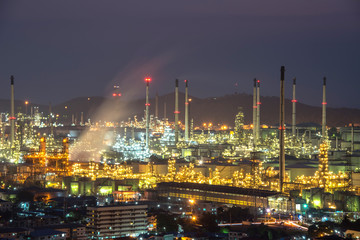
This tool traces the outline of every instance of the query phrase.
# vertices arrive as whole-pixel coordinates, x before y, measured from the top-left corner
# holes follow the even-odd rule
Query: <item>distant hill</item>
[[[114,119],[125,120],[136,115],[139,120],[144,116],[144,99],[128,101],[109,99],[102,97],[78,97],[52,107],[53,112],[61,116],[65,116],[71,120],[71,114],[79,121],[81,112],[84,112],[84,118],[99,119],[103,119],[110,118]],[[206,122],[211,122],[214,124],[227,124],[233,127],[235,116],[241,106],[245,117],[245,123],[248,124],[252,122],[252,96],[248,94],[233,94],[219,97],[201,99],[191,96],[192,100],[190,107],[191,117],[193,118],[196,125]],[[350,123],[360,123],[360,109],[344,108],[331,108],[327,107],[327,126],[343,126]],[[278,124],[279,120],[279,97],[261,97],[261,123],[272,125]],[[300,103],[297,103],[297,124],[304,123],[314,123],[321,124],[321,106],[312,106]],[[170,120],[174,120],[174,94],[170,93],[159,97],[159,117],[163,119],[164,113],[164,105],[166,102],[166,115]],[[286,122],[291,124],[291,100],[286,99],[285,106]],[[184,121],[184,93],[179,93],[180,121]],[[9,111],[10,104],[8,100],[4,100],[0,99],[0,112]],[[17,111],[25,111],[25,104],[17,100],[15,104]],[[150,113],[155,115],[155,100],[153,97],[150,101]],[[46,115],[48,111],[48,106],[42,105],[37,105]],[[107,108],[98,114],[97,113],[100,108],[102,109]],[[27,112],[30,113],[30,106]]]

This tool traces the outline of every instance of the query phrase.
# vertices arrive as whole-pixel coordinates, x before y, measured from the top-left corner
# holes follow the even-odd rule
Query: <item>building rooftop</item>
[[[36,230],[30,233],[31,237],[37,237],[50,236],[62,234],[67,234],[64,232],[58,231],[51,229],[39,229],[41,230]]]
[[[26,228],[12,227],[1,227],[0,229],[0,233],[10,233],[23,232],[28,230]]]
[[[279,194],[279,192],[264,190],[245,188],[233,187],[229,186],[215,185],[202,184],[194,183],[188,183],[168,182],[157,183],[158,188],[161,187],[165,187],[184,188],[188,188],[192,190],[199,190],[216,192],[227,193],[246,195],[258,196],[262,197],[266,197]]]
[[[86,207],[89,209],[105,208],[118,207],[135,206],[148,206],[148,201],[135,201],[137,202],[120,203],[119,202],[109,205],[100,206]]]

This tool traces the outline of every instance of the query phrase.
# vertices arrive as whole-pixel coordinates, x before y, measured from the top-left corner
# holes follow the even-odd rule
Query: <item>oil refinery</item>
[[[14,106],[14,76],[10,78],[11,103],[10,112],[1,113],[1,143],[0,147],[1,165],[1,187],[5,190],[34,186],[62,191],[68,196],[96,196],[102,206],[109,196],[113,196],[115,202],[133,202],[137,199],[162,202],[169,204],[176,200],[185,203],[196,201],[198,205],[208,203],[218,207],[226,205],[249,208],[255,216],[272,216],[287,219],[298,219],[307,217],[306,208],[360,213],[360,174],[359,145],[355,143],[355,139],[359,139],[360,131],[353,125],[337,127],[334,136],[329,135],[330,128],[326,124],[326,78],[323,79],[322,118],[321,126],[302,126],[296,119],[296,78],[292,81],[292,124],[285,124],[285,68],[281,66],[280,84],[279,125],[269,126],[266,119],[261,119],[260,80],[255,78],[253,82],[252,122],[244,122],[244,113],[240,104],[232,126],[220,125],[211,122],[195,125],[191,112],[192,99],[189,94],[191,81],[185,80],[185,99],[179,99],[180,80],[175,79],[173,122],[168,119],[164,109],[164,117],[159,117],[158,94],[156,98],[154,107],[150,105],[151,78],[145,77],[145,100],[144,117],[133,116],[126,121],[99,121],[85,120],[83,111],[79,114],[82,118],[78,122],[72,114],[71,124],[62,123],[50,108],[47,114],[40,112],[36,106],[32,106],[29,115],[26,107],[26,111],[15,113]],[[115,108],[122,96],[119,88],[116,84],[110,100]],[[179,104],[183,100],[185,109],[180,109]],[[51,201],[49,195],[46,201]]]

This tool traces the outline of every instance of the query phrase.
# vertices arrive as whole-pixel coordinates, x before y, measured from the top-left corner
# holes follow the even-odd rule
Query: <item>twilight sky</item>
[[[279,96],[280,65],[286,65],[286,95],[290,98],[292,78],[297,77],[297,98],[299,102],[321,106],[322,77],[326,76],[328,80],[328,107],[360,107],[360,1],[356,0],[254,0],[250,1],[232,0],[193,0],[189,1],[149,0],[130,1],[108,0],[64,0],[60,1],[36,0],[2,0],[0,6],[0,98],[9,98],[9,75],[15,75],[16,99],[28,99],[33,102],[46,104],[50,101],[56,103],[78,96],[107,96],[114,84],[118,84],[125,98],[144,97],[145,91],[144,77],[148,75],[153,78],[150,88],[151,95],[173,92],[174,78],[189,79],[190,94],[200,97],[219,96],[236,92],[252,93],[252,79],[256,77],[262,81],[261,95]],[[184,85],[182,81],[179,89],[183,92]]]

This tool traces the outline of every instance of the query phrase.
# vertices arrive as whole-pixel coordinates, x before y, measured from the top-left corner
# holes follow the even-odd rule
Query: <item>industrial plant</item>
[[[203,215],[214,216],[217,227],[228,227],[228,232],[219,234],[217,239],[229,239],[236,231],[230,227],[261,224],[283,226],[297,230],[296,236],[306,237],[312,223],[330,220],[340,223],[345,216],[353,221],[360,219],[360,129],[355,122],[344,126],[327,126],[326,77],[322,82],[321,123],[305,124],[297,121],[296,77],[292,82],[291,110],[285,108],[285,81],[285,67],[281,66],[279,75],[280,85],[279,103],[270,110],[279,112],[278,124],[271,125],[261,117],[264,110],[260,93],[261,81],[256,78],[248,82],[253,85],[252,106],[252,121],[244,121],[243,103],[239,102],[237,114],[233,116],[233,124],[226,125],[213,122],[205,122],[198,124],[192,113],[192,105],[196,103],[191,95],[191,80],[175,80],[173,96],[174,106],[159,102],[159,96],[152,87],[153,78],[145,77],[144,86],[145,95],[143,116],[135,115],[127,119],[98,120],[90,117],[82,111],[75,115],[62,116],[50,107],[45,111],[26,101],[23,109],[15,111],[15,77],[10,76],[10,111],[1,113],[0,172],[1,177],[0,206],[11,215],[1,217],[0,238],[25,239],[26,235],[34,239],[38,236],[54,239],[99,239],[131,237],[141,239],[149,239],[153,236],[191,238],[180,220],[197,228],[207,226],[201,221]],[[122,90],[116,85],[106,104],[115,110],[122,100]],[[165,213],[178,221],[176,231],[167,229],[161,219]],[[221,210],[230,212],[237,208],[248,212],[221,220]],[[163,116],[159,116],[159,104],[164,104]],[[291,124],[285,122],[285,115],[291,113]],[[180,98],[179,90],[184,89],[184,98]],[[169,107],[174,110],[172,114],[166,112]]]

